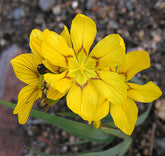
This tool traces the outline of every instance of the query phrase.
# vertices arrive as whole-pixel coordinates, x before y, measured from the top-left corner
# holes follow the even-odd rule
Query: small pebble
[[[132,4],[131,0],[125,0],[125,4],[126,8],[130,11],[133,10],[133,2]]]
[[[62,131],[62,135],[63,137],[67,137],[67,132],[66,131]]]
[[[74,147],[72,147],[72,151],[75,152],[79,151],[78,150],[78,147],[76,146]]]
[[[48,136],[48,132],[46,131],[45,132],[44,131],[42,135],[44,136],[42,137],[47,137]]]
[[[147,156],[149,155],[149,149],[148,148],[144,149],[144,150],[143,154]]]
[[[156,5],[154,5],[158,8],[162,8],[161,9],[165,8],[165,2],[162,0],[157,0]]]
[[[70,136],[69,138],[69,142],[74,143],[75,141],[75,136]]]
[[[61,149],[61,152],[65,153],[68,149],[68,147],[67,146],[63,146]]]
[[[59,134],[55,134],[55,138],[57,141],[60,137]]]
[[[158,43],[161,41],[161,36],[157,34],[155,34],[154,36],[154,40],[157,44]]]
[[[138,35],[141,40],[143,40],[144,36],[144,30],[142,30],[138,32]]]
[[[52,152],[52,147],[48,147],[46,148],[44,153],[48,153],[48,154]]]
[[[155,64],[155,68],[161,71],[162,69],[162,65],[157,63]]]
[[[0,44],[1,46],[5,46],[7,44],[6,40],[2,38],[1,40],[0,38]]]
[[[156,139],[156,144],[163,149],[164,149],[165,152],[165,136],[164,138],[158,139]]]
[[[25,12],[23,8],[16,8],[13,13],[13,15],[14,19],[18,20],[23,17],[25,16]]]
[[[158,117],[165,121],[165,99],[160,99],[156,101],[155,104],[156,109],[157,109],[156,113]]]
[[[87,10],[92,10],[92,9],[94,6],[94,1],[92,0],[88,0],[86,4],[86,5]]]
[[[141,144],[143,147],[146,146],[146,140],[144,138],[141,142]]]
[[[61,12],[61,7],[62,6],[58,5],[54,7],[53,7],[52,11],[54,15],[59,15]]]
[[[118,29],[119,27],[118,23],[116,21],[112,20],[110,20],[108,24],[110,28],[114,29]]]
[[[35,23],[38,24],[42,24],[44,21],[43,15],[42,14],[38,14],[35,19]]]
[[[78,7],[79,3],[78,1],[73,1],[71,5],[73,9],[76,9]]]
[[[53,7],[55,3],[55,0],[39,0],[39,7],[45,12],[50,11]]]

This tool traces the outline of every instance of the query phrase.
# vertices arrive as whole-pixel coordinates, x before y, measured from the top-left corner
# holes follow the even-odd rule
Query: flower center
[[[82,50],[81,50],[78,55],[77,58],[69,58],[68,62],[69,66],[69,71],[68,76],[75,79],[75,80],[80,86],[84,86],[87,82],[89,79],[93,78],[97,78],[97,75],[95,71],[96,69],[96,60],[86,55],[84,51]]]
[[[85,70],[86,70],[84,66],[82,64],[79,69],[81,73],[82,75]]]

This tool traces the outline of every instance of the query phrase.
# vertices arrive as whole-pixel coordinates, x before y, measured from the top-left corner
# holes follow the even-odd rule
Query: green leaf
[[[52,105],[56,104],[59,100],[60,99],[56,100],[50,99],[48,97],[49,104]]]
[[[122,132],[118,129],[115,128],[105,127],[102,126],[101,129],[104,133],[118,137],[126,139],[131,137],[127,135]]]
[[[42,112],[35,110],[31,110],[30,116],[40,119],[49,123],[57,126],[58,127],[79,137],[90,141],[99,142],[106,142],[112,140],[113,140],[114,137],[107,134],[106,134],[99,129],[96,129],[96,128],[89,125],[67,119],[53,115],[52,115]],[[15,106],[15,104],[12,104],[12,103],[0,100],[0,103],[5,105],[11,108],[14,108]]]
[[[72,112],[63,112],[61,113],[57,113],[58,115],[68,117],[80,118],[78,115]]]
[[[90,153],[80,154],[77,156],[115,156],[117,155],[122,156],[126,153],[132,142],[132,140],[133,139],[130,138],[126,139],[121,143],[107,150],[100,152],[92,152]]]
[[[113,120],[111,115],[110,114],[108,115],[104,118],[101,120],[104,122],[112,122]]]
[[[119,156],[123,156],[128,150],[130,146],[132,143],[132,138],[127,138],[129,139],[125,139],[122,144],[120,148],[119,147],[120,153],[119,151]]]
[[[149,105],[146,111],[138,117],[136,124],[136,126],[140,125],[141,124],[145,121],[148,116],[153,104],[153,102],[152,102],[150,103],[149,104]]]
[[[101,127],[101,130],[106,133],[110,135],[112,135],[116,136],[120,138],[123,138],[124,140],[124,141],[121,147],[120,148],[119,156],[122,156],[126,153],[132,142],[132,138],[129,136],[123,133],[119,130],[114,128],[105,127]],[[118,151],[113,151],[116,152]],[[111,155],[110,153],[109,155]]]
[[[70,142],[66,143],[65,144],[65,145],[69,145],[69,146],[82,144],[90,142],[89,140],[83,140],[79,141],[71,143]]]
[[[125,154],[129,147],[132,141],[131,139],[125,139],[123,142],[107,150],[100,152],[91,152],[79,154],[65,155],[61,155],[64,156],[76,156],[74,155],[79,156],[117,156],[115,155],[119,154],[119,156],[123,156]],[[34,149],[27,146],[24,147],[28,149],[31,151],[33,151],[33,152],[42,156],[58,156],[60,155],[46,154],[42,152],[40,152]]]
[[[74,113],[75,112],[63,112],[61,113],[62,112],[56,114],[58,115],[67,117],[80,118],[80,116],[79,115]],[[109,122],[109,121],[113,122],[113,120],[110,114],[108,115],[104,118],[103,117],[102,122]]]
[[[112,138],[111,137],[105,134],[99,129],[97,129],[89,125],[88,125],[74,121],[60,117],[55,116],[41,112],[34,110],[30,112],[31,116],[38,118],[51,124],[55,125],[64,130],[84,139],[86,139],[92,141],[100,142],[104,142]]]
[[[9,107],[13,109],[15,108],[16,104],[12,103],[6,101],[0,100],[0,104],[2,104]]]
[[[102,124],[103,126],[108,127],[116,128],[116,126],[113,121],[105,123]]]
[[[133,77],[130,81],[137,84],[144,85],[143,82],[140,81],[137,77]]]
[[[41,156],[60,156],[60,155],[48,154],[41,152],[27,146],[25,146],[25,148],[35,153],[40,155]],[[69,154],[67,155],[61,155],[63,156],[75,156],[77,154]]]
[[[93,149],[87,151],[83,151],[79,153],[71,154],[64,155],[62,154],[61,156],[77,156],[79,154],[84,154],[90,152],[94,152],[102,150],[102,149],[110,143],[112,142],[110,141],[111,142],[107,142],[100,146]],[[46,154],[42,152],[36,150],[27,146],[24,147],[31,151],[33,151],[33,152],[42,156],[59,156],[59,155],[50,154]]]

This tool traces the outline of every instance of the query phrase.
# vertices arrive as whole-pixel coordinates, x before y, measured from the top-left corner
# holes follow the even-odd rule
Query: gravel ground
[[[36,28],[42,30],[46,28],[60,33],[64,24],[70,28],[71,22],[74,17],[77,13],[82,13],[94,19],[97,25],[97,35],[94,43],[96,43],[107,35],[113,33],[118,33],[123,37],[126,45],[127,51],[138,50],[144,49],[144,50],[148,51],[151,57],[151,68],[140,73],[137,77],[141,78],[144,82],[150,80],[154,81],[160,87],[163,92],[161,99],[154,105],[147,119],[143,125],[136,128],[133,134],[133,144],[126,155],[129,156],[135,155],[136,156],[154,156],[156,155],[161,156],[165,155],[165,117],[161,114],[165,114],[165,102],[164,98],[165,86],[165,20],[165,0],[101,0],[54,0],[12,0],[14,1],[1,0],[0,7],[0,53],[11,46],[11,44],[16,44],[23,49],[23,53],[30,52],[29,43],[29,36],[32,29]],[[30,118],[27,123],[22,127],[26,140],[25,144],[40,151],[53,154],[63,154],[74,153],[84,151],[99,146],[95,143],[86,143],[79,145],[68,145],[65,143],[73,143],[76,141],[80,141],[80,139],[56,127],[40,121],[40,120]],[[63,112],[67,110],[65,103],[65,97],[59,103],[54,106],[48,111],[53,114],[55,112]],[[146,104],[138,104],[140,113],[146,109]],[[25,149],[23,155],[28,156],[34,156],[34,154]]]

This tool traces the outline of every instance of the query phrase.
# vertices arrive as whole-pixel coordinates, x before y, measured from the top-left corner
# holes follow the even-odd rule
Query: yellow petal
[[[59,67],[55,65],[52,64],[46,60],[43,60],[42,62],[45,67],[50,71],[57,74],[59,73],[58,69],[59,71]]]
[[[99,119],[98,121],[94,121],[93,124],[94,127],[99,128],[101,124],[101,121]]]
[[[80,74],[82,73],[78,74],[75,80],[80,86],[84,86],[87,82],[88,79],[87,78],[85,74]]]
[[[98,100],[96,113],[94,114],[93,121],[97,122],[96,123],[96,127],[98,127],[98,125],[97,121],[99,121],[104,118],[104,117],[108,115],[109,111],[109,101],[103,97],[101,96],[99,96]]]
[[[71,38],[75,52],[76,52],[76,55],[83,47],[83,49],[87,55],[88,53],[90,48],[95,38],[96,34],[96,25],[94,21],[90,18],[84,15],[80,14],[79,14],[73,19],[71,27]]]
[[[126,82],[127,81],[134,77],[135,75],[136,74],[141,71],[150,67],[150,58],[148,52],[141,50],[143,51],[133,51],[126,54],[125,58],[124,63],[120,65],[117,69],[117,72],[123,74],[125,74],[126,78]]]
[[[72,48],[71,38],[67,27],[64,25],[64,29],[61,33],[61,35],[66,41],[69,47]]]
[[[131,135],[135,127],[136,121],[137,121],[138,111],[137,107],[134,101],[129,98],[126,98],[126,99],[123,104],[119,105],[118,105],[111,103],[110,110],[110,112],[116,126],[122,131],[126,134],[129,135]]]
[[[70,87],[73,80],[74,79],[72,79],[68,77],[67,76],[67,72],[63,72],[62,74],[54,74],[48,73],[44,74],[44,80],[53,88],[57,90],[61,93],[64,93],[68,91]]]
[[[38,39],[42,40],[43,34],[43,32],[38,29],[33,29],[30,35],[30,40],[34,38],[38,38]]]
[[[39,75],[37,69],[37,65],[41,63],[41,60],[36,59],[34,55],[30,54],[22,54],[18,56],[11,60],[11,63],[13,67],[15,73],[17,77],[18,78],[22,81],[28,84],[33,85],[37,85],[39,82],[39,77],[38,79]]]
[[[97,67],[100,68],[112,68],[117,66],[122,63],[123,63],[124,59],[125,51],[125,45],[123,39],[117,34],[112,34],[107,36],[96,44],[96,46],[95,46],[90,54],[91,57],[97,59]]]
[[[36,90],[36,87],[28,85],[29,86],[25,86],[19,93],[18,98],[18,102],[15,108],[13,113],[16,114],[18,114],[18,119],[20,124],[25,124],[28,118],[33,104],[36,99],[38,99],[38,97],[40,97],[42,92],[40,91],[42,90]]]
[[[95,90],[90,82],[90,80],[83,88],[78,85],[75,83],[72,85],[67,96],[67,104],[70,109],[75,113],[80,115],[84,120],[91,121],[93,120],[94,113],[96,112],[98,97],[98,96]]]
[[[132,83],[127,83],[127,85],[131,88],[128,91],[128,96],[132,99],[136,101],[148,103],[149,102],[151,102],[155,100],[161,96],[162,94],[162,93],[159,87],[156,85],[151,81],[149,82],[148,83],[144,85],[140,85]]]
[[[67,43],[63,37],[52,31],[50,31],[47,29],[46,29],[43,34],[42,50],[42,54],[44,57],[46,59],[51,63],[55,65],[63,67],[67,67],[68,66],[67,57],[72,57],[74,56],[74,52],[73,49],[68,46]]]
[[[100,79],[93,79],[92,82],[93,84],[96,88],[100,95],[107,99],[111,102],[115,104],[119,104],[123,103],[125,99],[127,96],[127,87],[123,79],[118,73],[107,71],[97,71],[98,75],[99,75]]]
[[[80,115],[81,111],[82,96],[82,92],[81,87],[80,87],[75,83],[73,83],[68,93],[67,98],[67,106],[75,113]],[[76,97],[75,95],[76,93]]]
[[[43,32],[41,32],[41,31],[37,29],[33,29],[30,35],[30,47],[33,53],[34,54],[43,59],[42,55],[41,54],[41,47],[43,36]]]
[[[58,91],[54,89],[50,86],[48,90],[48,92],[47,97],[54,100],[60,99],[62,97],[67,93],[65,92],[66,93],[61,93]]]

